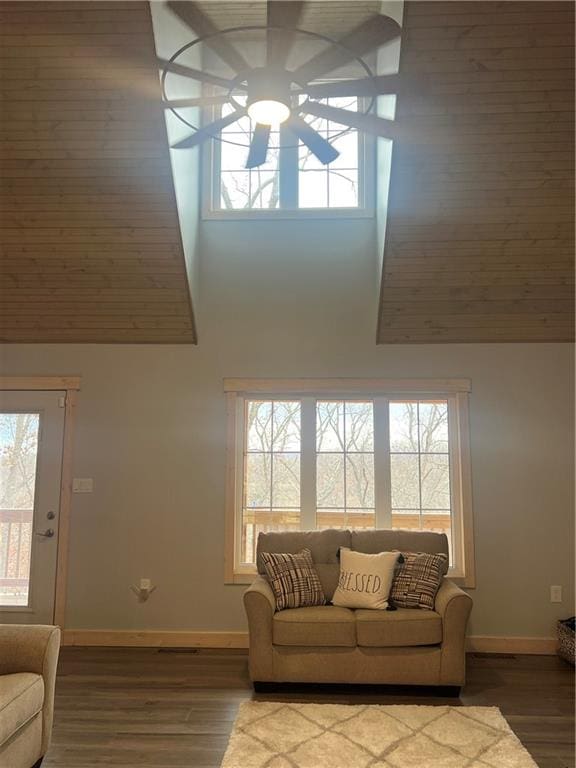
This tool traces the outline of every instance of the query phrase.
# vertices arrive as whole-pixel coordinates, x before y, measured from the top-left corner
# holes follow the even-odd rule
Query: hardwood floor
[[[439,697],[430,689],[322,686],[318,687],[292,686],[274,694],[254,694],[248,680],[246,654],[242,651],[174,651],[153,649],[62,648],[57,684],[53,742],[42,768],[93,768],[107,766],[170,768],[219,768],[239,703],[248,699],[359,703],[379,703],[458,704],[458,700]],[[459,699],[463,705],[497,705],[541,768],[574,768],[574,671],[557,657],[469,655],[468,682]]]

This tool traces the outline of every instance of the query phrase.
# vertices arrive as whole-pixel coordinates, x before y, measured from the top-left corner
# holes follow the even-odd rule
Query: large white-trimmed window
[[[450,552],[450,576],[465,586],[474,586],[474,560],[468,424],[469,380],[225,380],[228,403],[228,455],[226,581],[243,583],[255,573],[256,544],[259,532],[343,528],[387,528],[444,532],[448,537]]]
[[[266,164],[250,170],[245,168],[246,160],[254,126],[249,117],[245,116],[221,131],[222,141],[212,141],[206,151],[207,157],[204,174],[204,216],[209,217],[277,217],[330,215],[365,216],[374,214],[374,178],[368,171],[374,165],[366,160],[375,152],[374,143],[361,132],[325,119],[307,117],[306,121],[338,150],[340,156],[327,166],[323,165],[305,145],[296,141],[292,133],[281,127],[271,130]],[[320,102],[354,111],[363,108],[357,97],[332,97]],[[224,116],[234,108],[225,104],[220,113],[215,113],[214,117]],[[234,94],[240,103],[245,96]]]

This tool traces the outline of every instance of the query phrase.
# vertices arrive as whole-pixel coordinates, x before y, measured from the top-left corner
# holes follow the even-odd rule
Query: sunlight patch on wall
[[[376,174],[376,202],[378,265],[378,280],[375,288],[378,295],[381,278],[386,230],[386,225],[393,142],[381,139],[377,141]],[[401,38],[382,48],[378,52],[376,68],[378,75],[398,73],[400,58]],[[396,95],[387,95],[378,97],[377,106],[377,114],[383,118],[394,119],[396,108]],[[381,13],[390,16],[402,26],[404,6],[403,0],[384,0],[381,5]]]
[[[184,152],[170,149],[170,156],[177,203],[179,221],[193,306],[198,306],[199,265],[198,237],[199,233],[200,205],[199,179],[200,175],[200,155],[198,151],[190,151]],[[190,42],[193,38],[189,28],[174,14],[170,11],[165,2],[152,1],[150,4],[157,55],[168,60],[178,48]],[[201,96],[201,85],[196,81],[171,73],[167,81],[167,96],[171,99],[197,96]],[[179,120],[170,110],[165,109],[168,138],[170,146],[191,134],[192,130]],[[178,59],[179,63],[195,67],[200,66],[200,53],[197,46]],[[200,110],[196,107],[186,107],[178,110],[186,120],[197,126],[200,122]]]

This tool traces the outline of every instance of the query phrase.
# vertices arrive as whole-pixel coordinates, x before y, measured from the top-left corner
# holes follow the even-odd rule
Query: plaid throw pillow
[[[395,574],[390,594],[390,601],[394,607],[434,609],[435,598],[442,579],[448,568],[448,557],[444,554],[412,553],[402,553],[404,560],[400,562]]]
[[[322,586],[314,566],[310,550],[304,548],[299,554],[270,553],[261,553],[262,561],[270,584],[276,598],[276,609],[280,611],[285,609],[309,606],[324,605],[326,601]]]

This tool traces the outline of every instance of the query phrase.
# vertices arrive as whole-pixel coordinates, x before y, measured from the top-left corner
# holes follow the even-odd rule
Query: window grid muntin
[[[282,141],[279,153],[278,170],[279,175],[278,186],[278,203],[275,207],[227,208],[222,205],[222,173],[231,173],[233,169],[221,169],[222,142],[217,140],[211,141],[209,187],[211,191],[210,198],[211,202],[210,209],[212,213],[248,214],[264,211],[268,212],[305,211],[309,213],[333,211],[361,212],[366,210],[369,197],[367,188],[366,157],[367,149],[366,138],[362,132],[351,128],[347,132],[357,135],[357,163],[355,168],[338,168],[337,171],[348,171],[356,173],[356,205],[333,206],[329,205],[329,178],[332,171],[329,165],[321,172],[327,174],[327,205],[299,207],[299,189],[300,173],[299,150],[302,145],[300,141],[294,151]],[[225,105],[221,108],[214,107],[211,119],[217,119],[231,109],[229,105]],[[236,134],[241,136],[246,144],[246,135],[234,129],[235,123],[222,131],[228,135]],[[243,168],[236,171],[249,173],[249,200],[252,195],[251,190],[252,174],[258,169],[247,169]],[[342,97],[331,97],[320,101],[326,103],[342,100]],[[355,100],[359,111],[363,108],[365,99],[359,98]],[[290,176],[290,182],[287,189],[283,182],[282,176]],[[245,93],[233,94],[240,101],[245,97]],[[334,135],[342,132],[342,129],[329,131]],[[329,125],[339,125],[333,121],[324,121]],[[251,139],[253,130],[251,125],[249,137]],[[295,193],[290,187],[296,186]],[[275,133],[282,134],[282,125],[280,131]]]
[[[217,154],[219,160],[215,176],[218,180],[217,188],[218,192],[218,208],[223,211],[260,210],[277,210],[280,206],[280,199],[279,180],[277,180],[278,186],[277,203],[273,206],[268,206],[261,204],[267,197],[266,188],[262,189],[261,176],[265,174],[270,175],[272,179],[271,195],[274,193],[274,174],[279,172],[280,160],[279,153],[273,155],[269,153],[267,163],[256,168],[248,169],[241,167],[242,161],[239,157],[237,167],[230,165],[222,167],[222,150],[227,146],[221,142],[216,142],[218,146]],[[224,203],[225,193],[229,188],[224,183],[223,178],[241,179],[241,175],[247,177],[248,183],[247,199],[249,207],[228,207]],[[253,127],[251,122],[248,135],[232,130],[224,129],[223,133],[233,141],[251,141],[253,133]],[[270,146],[272,150],[278,149],[279,139],[279,131],[272,131],[270,137]],[[254,189],[258,188],[254,181],[258,177],[259,195],[253,200]],[[239,148],[233,147],[239,151],[244,151]]]
[[[417,412],[417,418],[416,427],[418,451],[393,451],[391,445],[391,434],[389,440],[389,454],[391,458],[395,455],[404,456],[418,456],[418,490],[419,504],[418,508],[393,506],[393,488],[391,488],[391,511],[393,516],[395,512],[406,513],[417,513],[420,521],[420,530],[426,530],[423,526],[424,514],[430,515],[448,512],[447,518],[450,524],[450,532],[448,536],[451,566],[454,560],[455,536],[455,510],[456,505],[453,493],[453,474],[454,452],[455,446],[451,446],[450,433],[450,421],[451,417],[450,398],[390,398],[388,407],[394,404],[416,404]],[[450,503],[450,508],[436,508],[424,507],[422,503],[422,456],[447,456],[447,474],[448,496]],[[446,410],[447,438],[447,451],[421,451],[421,432],[420,409],[421,404],[445,404]],[[391,483],[393,483],[393,474],[391,469]]]
[[[360,208],[363,204],[360,194],[360,178],[363,154],[362,139],[362,132],[353,129],[349,129],[332,120],[316,118],[316,121],[320,120],[320,124],[313,127],[327,140],[337,137],[352,136],[356,137],[355,148],[356,164],[352,166],[335,166],[331,164],[321,167],[316,167],[313,159],[313,167],[307,169],[302,167],[302,153],[308,151],[303,144],[299,142],[298,153],[298,181],[307,174],[323,174],[326,188],[326,206],[310,205],[301,205],[299,195],[298,206],[302,210],[312,209],[320,207],[328,209],[333,208]],[[331,205],[331,189],[334,196],[333,180],[335,176],[345,175],[348,172],[356,175],[354,198],[355,196],[356,204],[336,206]],[[355,107],[357,111],[362,105],[361,99],[354,97],[333,97],[320,100],[320,103],[343,108]],[[299,193],[302,185],[298,183]]]
[[[450,572],[458,576],[463,575],[464,562],[463,543],[459,540],[463,533],[463,521],[458,516],[463,514],[459,499],[454,496],[453,473],[461,471],[459,451],[459,437],[455,434],[453,421],[458,420],[454,414],[457,407],[457,395],[452,395],[411,398],[393,395],[353,397],[341,396],[334,398],[324,395],[291,396],[279,394],[273,397],[257,395],[251,397],[245,394],[244,403],[251,401],[300,402],[300,426],[301,448],[300,496],[301,502],[299,530],[303,529],[302,523],[305,516],[304,503],[305,494],[311,490],[304,488],[303,479],[305,474],[304,467],[306,461],[312,461],[314,465],[313,475],[316,476],[316,444],[314,439],[313,450],[306,451],[303,438],[306,428],[304,421],[306,403],[313,403],[311,411],[314,415],[313,434],[316,435],[316,407],[318,402],[360,402],[373,403],[372,417],[374,446],[374,507],[357,509],[373,510],[376,527],[382,527],[383,521],[386,527],[394,527],[385,519],[395,511],[417,512],[421,522],[423,510],[429,513],[449,512],[451,556]],[[391,507],[391,493],[387,503],[379,509],[377,490],[381,483],[386,486],[386,482],[377,476],[377,466],[382,466],[380,453],[385,453],[389,460],[393,452],[390,449],[389,414],[390,404],[413,402],[420,404],[433,403],[442,403],[446,405],[447,413],[448,431],[447,435],[448,451],[425,452],[425,455],[446,455],[448,459],[448,478],[451,509],[440,508],[431,510],[416,509],[411,507]],[[376,424],[376,417],[380,406],[386,422],[386,447],[383,452]],[[420,422],[418,418],[418,448],[420,448]],[[244,567],[252,568],[252,563],[243,563]],[[407,456],[416,452],[402,452]],[[459,559],[454,563],[454,556]],[[314,498],[317,491],[314,487]],[[347,523],[346,527],[354,527]]]
[[[335,399],[317,398],[315,412],[315,428],[318,435],[318,406],[322,404],[331,404],[337,406],[337,436],[340,441],[340,426],[341,428],[341,442],[342,450],[322,450],[317,441],[314,459],[316,466],[316,477],[318,478],[318,463],[319,456],[335,456],[342,457],[342,483],[343,489],[342,498],[343,506],[332,504],[321,505],[316,492],[316,524],[324,513],[326,516],[329,512],[342,514],[344,527],[349,525],[351,515],[364,513],[372,517],[372,528],[376,523],[376,498],[375,487],[376,483],[375,470],[376,466],[374,433],[375,429],[374,414],[374,399],[359,399],[341,398]],[[348,475],[349,467],[353,467],[353,463],[350,459],[351,456],[358,457],[371,457],[372,477],[372,488],[371,492],[373,502],[372,506],[360,506],[356,504],[349,504],[349,486]],[[351,451],[348,444],[347,420],[350,413],[348,406],[353,403],[371,406],[371,421],[372,451]]]
[[[250,541],[252,551],[255,552],[258,524],[246,522],[249,514],[268,513],[272,519],[275,513],[297,514],[301,520],[301,511],[302,491],[301,486],[302,442],[301,438],[302,432],[302,406],[300,398],[279,397],[274,398],[262,397],[245,398],[243,402],[242,449],[242,483],[239,489],[241,504],[240,524],[237,533],[239,537],[239,555],[241,565],[250,565],[254,564],[254,559],[250,560],[246,557],[249,537],[248,526],[253,526],[252,537]],[[300,456],[299,469],[299,487],[300,505],[294,507],[286,505],[279,507],[274,506],[274,455],[288,455]],[[300,451],[274,450],[274,406],[281,403],[298,403]],[[247,477],[248,457],[252,455],[266,455],[270,457],[269,506],[247,506]],[[249,448],[248,411],[250,404],[260,404],[271,403],[270,422],[270,450],[260,451]],[[277,529],[272,525],[266,526],[271,530]]]

